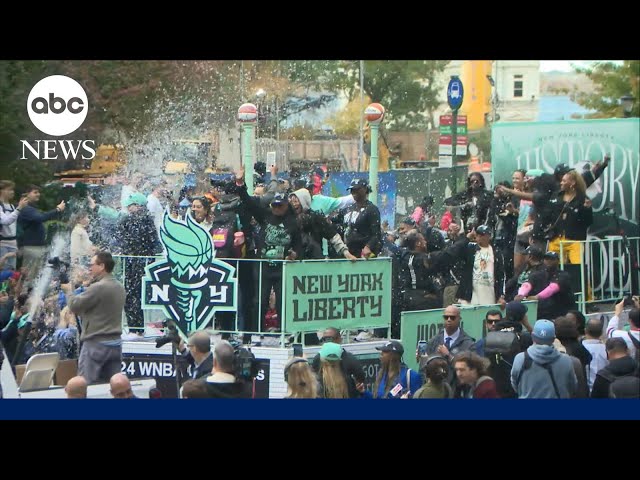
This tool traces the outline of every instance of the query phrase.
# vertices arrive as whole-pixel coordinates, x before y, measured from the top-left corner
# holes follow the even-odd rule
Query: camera
[[[258,362],[250,349],[243,347],[241,342],[237,341],[232,341],[230,342],[234,349],[234,376],[236,377],[236,381],[251,381],[258,375]]]
[[[160,348],[166,344],[172,342],[179,345],[181,339],[178,332],[177,328],[175,324],[172,320],[164,320],[163,325],[167,330],[164,336],[156,339],[156,348]]]
[[[58,256],[48,259],[48,265],[49,267],[58,271],[59,283],[64,284],[69,283],[68,268],[69,270],[69,263],[62,261]]]

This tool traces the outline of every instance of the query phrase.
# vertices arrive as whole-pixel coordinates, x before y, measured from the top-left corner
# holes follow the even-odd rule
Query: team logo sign
[[[187,214],[186,221],[176,220],[165,213],[160,233],[161,240],[166,248],[166,258],[147,266],[142,289],[143,309],[162,309],[168,317],[175,321],[180,331],[185,334],[207,327],[215,311],[236,311],[236,287],[235,268],[221,261],[215,259],[215,249],[210,234]]]

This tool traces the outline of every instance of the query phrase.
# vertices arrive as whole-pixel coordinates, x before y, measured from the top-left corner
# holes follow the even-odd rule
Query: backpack
[[[521,369],[518,375],[517,379],[516,384],[519,384],[523,373],[531,367],[533,363],[533,360],[525,349],[524,356],[524,361]],[[537,364],[548,371],[551,378],[555,394],[556,394],[557,398],[561,398],[555,379],[553,374],[551,365],[556,362],[555,361],[550,364]]]
[[[633,372],[618,376],[614,374],[606,368],[601,369],[597,374],[606,380],[609,384],[609,397],[612,397],[611,392],[623,390],[628,392],[630,388],[628,382],[635,382],[634,377],[636,378],[640,377],[640,367],[637,367]],[[626,396],[625,394],[624,398],[640,398],[637,396]],[[631,389],[633,392],[633,385]],[[618,398],[617,394],[615,398]]]
[[[496,384],[496,390],[501,398],[516,398],[517,395],[511,384],[510,374],[514,358],[521,350],[520,335],[513,331],[491,331],[486,334],[485,340],[484,355],[489,359],[490,363],[488,371],[490,375],[494,380]]]
[[[640,377],[636,370],[636,375],[628,375],[616,377],[609,387],[609,398],[633,398],[637,399],[640,398]]]
[[[631,341],[635,348],[635,359],[638,364],[640,364],[640,341],[635,338],[631,333],[630,331],[627,331],[627,334],[631,340]]]

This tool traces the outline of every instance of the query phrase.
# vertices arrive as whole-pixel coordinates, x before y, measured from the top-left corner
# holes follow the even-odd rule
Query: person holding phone
[[[629,355],[633,358],[640,358],[640,310],[632,298],[631,303],[635,305],[629,312],[628,316],[630,325],[629,331],[621,330],[620,321],[620,317],[625,307],[625,302],[626,298],[624,298],[615,305],[614,316],[610,319],[607,327],[606,336],[610,338],[620,337],[625,341],[628,347]]]
[[[2,180],[0,183],[0,260],[4,259],[5,266],[11,269],[16,269],[16,255],[18,250],[16,236],[17,219],[21,211],[27,206],[29,202],[26,196],[22,196],[17,206],[12,205],[11,202],[13,200],[15,184],[11,181]]]
[[[65,209],[66,204],[64,200],[59,203],[56,208],[48,212],[43,213],[34,206],[39,202],[41,196],[40,187],[33,185],[27,186],[26,196],[28,204],[22,209],[18,216],[18,225],[22,230],[22,234],[18,240],[18,246],[21,248],[23,257],[23,264],[26,268],[26,283],[30,284],[33,279],[37,278],[39,271],[43,266],[47,248],[46,245],[46,234],[44,224],[47,221],[59,216]]]

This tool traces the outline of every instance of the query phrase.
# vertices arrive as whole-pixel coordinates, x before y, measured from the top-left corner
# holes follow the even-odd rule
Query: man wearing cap
[[[276,296],[276,308],[278,315],[282,315],[282,260],[294,260],[303,258],[303,250],[301,230],[295,213],[289,202],[288,194],[279,192],[274,195],[268,208],[261,207],[260,202],[248,195],[244,179],[244,168],[241,168],[236,175],[237,193],[247,210],[261,227],[259,232],[255,238],[259,257],[270,262],[263,264],[262,273],[262,288],[261,297],[262,305],[268,306],[271,289],[274,289]],[[249,330],[255,321],[252,315],[247,319],[250,324],[246,326]]]
[[[457,295],[461,303],[485,305],[494,304],[503,296],[504,275],[503,260],[501,252],[491,246],[491,230],[486,225],[482,225],[467,235],[461,254],[465,260],[465,265],[458,290]],[[475,242],[470,241],[475,238]]]
[[[142,333],[144,325],[143,312],[141,306],[141,297],[142,279],[148,259],[139,257],[150,257],[162,253],[162,246],[159,239],[158,232],[151,216],[146,208],[147,200],[146,196],[140,193],[133,193],[126,200],[124,204],[129,214],[121,218],[116,229],[116,240],[120,254],[128,256],[125,260],[125,288],[127,292],[127,301],[125,307],[128,327],[134,329],[130,333]]]
[[[343,222],[345,229],[345,242],[351,254],[357,257],[368,258],[378,255],[382,248],[382,238],[380,214],[379,209],[371,202],[366,197],[371,190],[367,180],[363,179],[354,179],[348,188],[353,196],[355,203],[348,208],[344,216]]]
[[[536,321],[532,333],[533,344],[524,351],[516,355],[511,372],[511,384],[517,394],[518,398],[572,398],[577,390],[577,380],[571,358],[555,349],[553,345],[555,338],[555,328],[553,322],[545,319]]]

